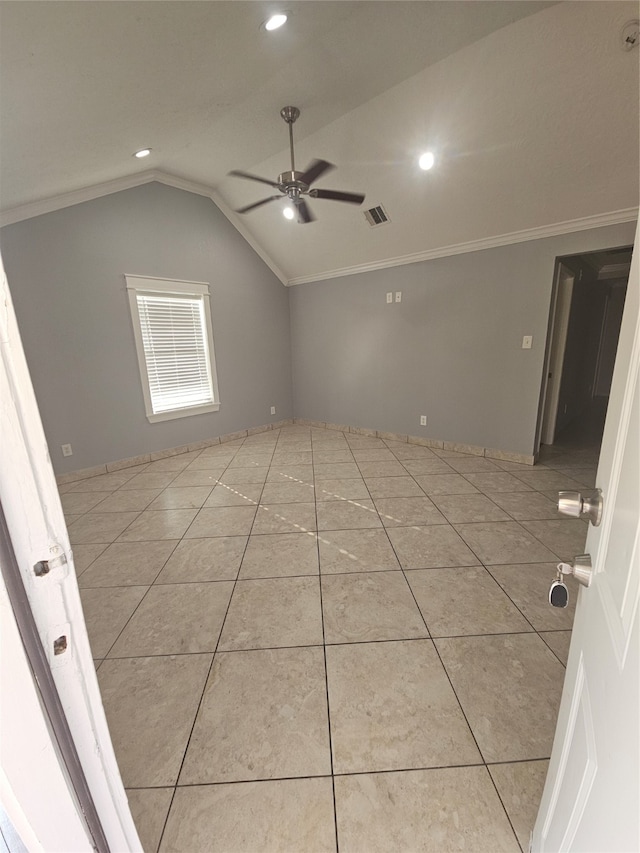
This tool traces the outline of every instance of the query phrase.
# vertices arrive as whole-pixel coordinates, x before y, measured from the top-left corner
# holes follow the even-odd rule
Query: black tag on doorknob
[[[568,590],[565,584],[560,581],[554,581],[551,586],[549,593],[549,601],[552,606],[560,608],[564,608],[568,606]]]

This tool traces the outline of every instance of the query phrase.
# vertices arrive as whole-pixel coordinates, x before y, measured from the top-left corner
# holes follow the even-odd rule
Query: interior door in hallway
[[[638,232],[637,235],[596,482],[603,494],[604,510],[600,526],[590,526],[585,550],[592,555],[593,569],[592,586],[580,590],[562,699],[548,776],[533,836],[533,851],[636,851],[640,849],[639,800],[639,697],[640,675],[638,621],[638,604],[640,589],[640,289]]]

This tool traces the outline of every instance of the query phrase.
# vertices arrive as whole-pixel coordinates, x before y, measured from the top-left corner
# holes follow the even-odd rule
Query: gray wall
[[[627,223],[471,253],[293,287],[290,294],[294,406],[297,417],[459,442],[529,454],[533,453],[552,287],[556,256],[633,244],[635,223]],[[402,291],[402,303],[386,304],[385,293]],[[522,336],[533,335],[533,349],[521,350]],[[427,415],[427,427],[418,425],[421,414]]]
[[[60,473],[183,444],[292,416],[290,340],[287,290],[208,198],[152,183],[2,228],[1,248],[27,358],[55,470]],[[124,273],[210,282],[213,333],[221,404],[219,412],[151,424],[146,420],[125,283]],[[63,460],[59,445],[71,442],[74,456]],[[277,416],[270,416],[271,405],[276,405]]]

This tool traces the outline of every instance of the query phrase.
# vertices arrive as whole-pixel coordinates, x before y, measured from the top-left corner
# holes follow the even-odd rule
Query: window
[[[219,406],[209,299],[209,285],[202,283],[125,276],[129,298],[147,418],[153,422],[219,410]]]

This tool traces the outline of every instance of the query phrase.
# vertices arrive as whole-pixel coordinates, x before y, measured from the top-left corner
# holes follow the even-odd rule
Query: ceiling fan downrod
[[[300,114],[300,110],[294,106],[286,106],[281,109],[280,114],[284,121],[288,124],[289,130],[290,154],[291,158],[291,173],[295,172],[294,148],[293,139],[293,123],[296,121]]]

